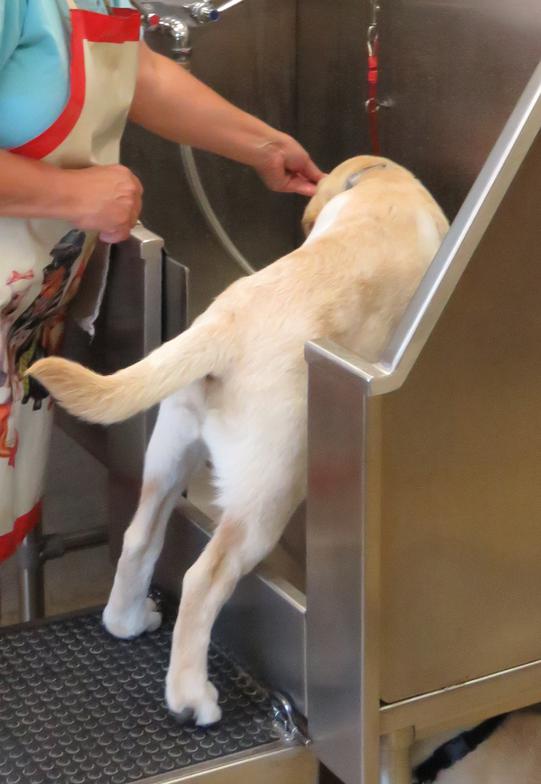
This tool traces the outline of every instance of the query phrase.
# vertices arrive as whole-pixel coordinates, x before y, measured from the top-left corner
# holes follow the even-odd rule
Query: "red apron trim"
[[[75,126],[81,114],[84,105],[86,88],[84,53],[83,40],[107,43],[124,43],[128,41],[138,41],[140,33],[140,13],[128,9],[116,9],[120,12],[111,16],[85,11],[73,11],[70,18],[72,27],[71,38],[70,97],[66,106],[56,121],[40,135],[21,146],[11,150],[12,153],[35,159],[43,159],[52,153],[69,135]]]
[[[72,11],[72,18],[81,16],[83,27],[83,37],[91,42],[106,43],[115,43],[136,42],[140,40],[141,22],[141,16],[138,11],[131,9],[114,9],[111,16],[88,11]]]
[[[46,131],[20,147],[12,149],[12,153],[35,159],[41,159],[52,153],[73,130],[81,114],[84,103],[86,86],[84,59],[83,39],[81,35],[80,20],[74,18],[78,12],[73,12],[72,19],[71,53],[70,76],[71,92],[69,100],[60,116]]]
[[[42,513],[42,503],[40,500],[29,512],[21,516],[14,522],[12,531],[0,537],[0,563],[11,556],[16,550],[19,545],[35,526],[39,523]]]

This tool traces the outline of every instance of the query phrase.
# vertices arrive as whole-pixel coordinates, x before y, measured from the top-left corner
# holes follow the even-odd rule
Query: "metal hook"
[[[380,12],[381,8],[377,1],[378,0],[372,0],[371,7],[372,12],[371,19],[371,26],[375,26],[377,25],[377,21],[378,13]]]
[[[365,108],[367,113],[372,114],[380,111],[380,104],[376,98],[369,98],[365,103]]]
[[[373,57],[376,51],[376,46],[379,36],[378,30],[376,24],[371,24],[368,29],[367,34],[367,45],[369,56]]]

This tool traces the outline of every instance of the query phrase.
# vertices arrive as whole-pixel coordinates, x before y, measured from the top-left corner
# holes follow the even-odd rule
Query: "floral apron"
[[[52,405],[45,390],[37,382],[24,377],[24,371],[37,359],[56,352],[60,344],[67,305],[74,295],[96,242],[96,234],[78,231],[66,221],[45,219],[19,219],[0,217],[0,561],[10,556],[25,536],[40,519],[41,498],[52,422]],[[11,152],[47,162],[57,167],[74,169],[118,163],[120,142],[135,89],[139,49],[140,15],[135,10],[115,9],[109,15],[77,9],[74,0],[67,0],[70,11],[71,37],[70,97],[58,120],[41,135]]]

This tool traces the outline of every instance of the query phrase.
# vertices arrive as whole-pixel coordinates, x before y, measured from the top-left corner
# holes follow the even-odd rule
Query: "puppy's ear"
[[[310,201],[306,207],[303,215],[301,223],[304,235],[308,237],[314,226],[318,216],[325,202],[321,199],[321,194],[317,193]]]

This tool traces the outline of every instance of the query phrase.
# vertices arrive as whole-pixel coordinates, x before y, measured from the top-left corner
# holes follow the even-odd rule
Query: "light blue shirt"
[[[0,0],[0,148],[7,149],[19,146],[34,138],[51,126],[61,113],[69,97],[70,34],[69,9],[66,0]],[[103,0],[75,0],[80,9],[106,13]],[[129,0],[110,0],[110,6],[130,7]]]

